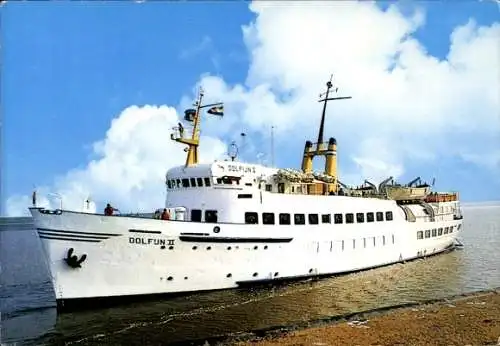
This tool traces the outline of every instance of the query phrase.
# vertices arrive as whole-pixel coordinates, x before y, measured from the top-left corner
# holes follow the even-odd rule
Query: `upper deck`
[[[253,186],[270,179],[277,171],[277,169],[262,166],[262,165],[231,161],[216,161],[212,163],[198,164],[191,166],[180,166],[172,168],[166,173],[166,178],[167,190],[172,191],[182,189],[217,187],[236,188],[244,186]]]

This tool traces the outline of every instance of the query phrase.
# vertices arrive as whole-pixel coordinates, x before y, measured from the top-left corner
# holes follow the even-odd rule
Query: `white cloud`
[[[250,6],[258,18],[243,29],[245,41],[250,50],[251,60],[248,77],[244,85],[228,86],[219,77],[205,76],[201,82],[216,95],[224,98],[248,128],[262,131],[270,120],[283,131],[277,131],[278,139],[303,141],[305,136],[315,141],[321,107],[315,101],[327,77],[333,72],[341,95],[351,95],[354,99],[331,104],[324,137],[334,136],[339,140],[339,156],[349,155],[352,164],[349,171],[344,171],[346,176],[379,180],[390,175],[398,177],[405,173],[405,162],[426,161],[463,154],[493,156],[498,147],[500,135],[500,63],[500,27],[498,23],[488,27],[480,27],[472,20],[456,28],[450,36],[449,54],[446,59],[440,60],[428,54],[422,44],[412,35],[425,21],[423,11],[417,10],[411,17],[404,17],[394,5],[384,12],[372,2],[345,2],[291,3],[255,2]]]
[[[55,180],[54,186],[38,188],[38,201],[40,206],[59,207],[59,200],[48,196],[49,192],[59,193],[63,198],[64,209],[81,210],[85,199],[90,195],[91,199],[101,204],[109,201],[123,212],[142,210],[149,210],[163,206],[165,198],[165,173],[168,168],[182,163],[185,159],[184,146],[170,139],[171,128],[180,121],[174,108],[163,106],[153,106],[147,105],[142,107],[134,106],[129,107],[113,120],[105,138],[93,145],[94,153],[98,158],[89,162],[85,168],[73,170]],[[200,148],[200,160],[206,162],[222,156],[226,151],[226,145],[219,140],[209,137],[202,137],[203,144]],[[31,196],[13,196],[7,200],[7,215],[23,215],[28,213],[27,207],[31,205]]]
[[[293,142],[303,143],[308,138],[315,142],[321,107],[316,100],[330,74],[334,72],[334,83],[341,88],[338,94],[354,96],[352,100],[335,102],[330,106],[324,139],[333,136],[338,139],[340,159],[349,156],[349,167],[339,167],[342,181],[353,182],[368,179],[376,183],[385,177],[404,175],[407,162],[426,162],[441,158],[461,156],[466,160],[498,170],[498,146],[500,135],[500,48],[500,23],[484,28],[472,20],[456,28],[450,36],[449,53],[445,59],[440,60],[428,54],[423,46],[413,35],[425,22],[424,11],[418,10],[409,17],[401,14],[395,5],[384,11],[371,2],[289,2],[285,4],[262,1],[252,3],[250,9],[257,15],[253,22],[243,27],[243,38],[249,50],[250,64],[246,82],[231,86],[219,77],[204,74],[198,83],[206,89],[207,101],[224,101],[227,115],[224,119],[208,118],[203,120],[204,159],[211,159],[224,153],[227,147],[214,137],[226,135],[237,141],[241,132],[251,132],[256,137],[247,139],[246,157],[251,157],[248,149],[262,151],[261,139],[268,140],[270,124],[278,125],[275,132],[277,147]],[[115,201],[128,207],[148,208],[163,204],[164,174],[167,168],[184,160],[183,148],[168,138],[169,130],[178,120],[174,110],[168,107],[133,107],[127,109],[114,120],[104,140],[94,146],[100,158],[89,163],[86,168],[70,172],[56,181],[54,188],[67,196],[68,204],[79,208],[84,195],[91,193],[95,199]],[[9,215],[20,209],[30,198],[17,196],[8,200]],[[193,102],[190,97],[181,99],[181,107]],[[300,151],[295,153],[298,162],[302,156]]]

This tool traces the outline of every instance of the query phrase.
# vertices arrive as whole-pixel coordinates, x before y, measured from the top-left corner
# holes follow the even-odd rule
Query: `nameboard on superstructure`
[[[220,162],[215,162],[212,167],[212,172],[213,176],[217,177],[229,175],[251,177],[257,177],[262,175],[262,167],[258,165],[231,161],[222,161]]]

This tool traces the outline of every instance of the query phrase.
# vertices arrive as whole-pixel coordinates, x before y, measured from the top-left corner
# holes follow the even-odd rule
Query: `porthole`
[[[256,272],[254,274],[253,272],[253,277],[255,277],[259,274]]]
[[[231,250],[232,248],[233,247],[229,246],[228,245],[227,250]]]
[[[215,226],[213,229],[214,234],[215,233],[219,233],[220,231],[220,227],[219,226]]]
[[[279,275],[278,271],[277,273],[276,271],[274,274],[275,277]]]
[[[229,272],[226,276],[227,278],[231,278],[232,276],[231,272],[230,274]]]
[[[312,267],[310,270],[309,268],[309,273],[312,273],[313,271]]]
[[[254,250],[257,250],[258,248],[258,246],[254,246]]]
[[[208,245],[207,250],[211,250],[211,246],[209,246]]]
[[[269,248],[268,247],[266,244],[264,247],[265,250]]]
[[[184,280],[187,280],[188,279],[187,275],[185,278],[184,276]]]
[[[192,249],[195,250],[197,249],[197,246],[193,246]]]
[[[169,246],[169,250],[173,250],[174,248],[174,246]]]
[[[172,281],[173,279],[172,275],[171,277],[170,275],[167,279],[168,281]]]
[[[161,249],[165,249],[166,248],[163,244],[161,247]]]

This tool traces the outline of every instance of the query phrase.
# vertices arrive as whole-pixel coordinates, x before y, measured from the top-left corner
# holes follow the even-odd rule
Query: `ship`
[[[205,91],[200,88],[192,108],[185,110],[182,123],[172,129],[171,140],[183,145],[186,153],[186,162],[166,170],[165,187],[167,195],[164,208],[171,214],[168,220],[159,218],[157,213],[105,214],[90,210],[79,211],[38,207],[35,200],[29,209],[47,261],[59,312],[97,300],[132,298],[237,288],[265,283],[340,275],[413,260],[449,251],[458,244],[463,220],[458,192],[432,192],[433,184],[421,183],[420,177],[407,184],[399,184],[390,176],[378,185],[367,181],[356,187],[341,182],[337,170],[337,142],[335,138],[323,139],[326,110],[329,101],[351,99],[338,96],[330,78],[319,100],[323,104],[317,142],[305,141],[301,169],[288,169],[238,160],[237,155],[207,163],[199,163],[201,118],[205,115],[224,117],[224,103],[203,104]],[[324,157],[324,171],[313,172],[313,160],[317,157]]]

